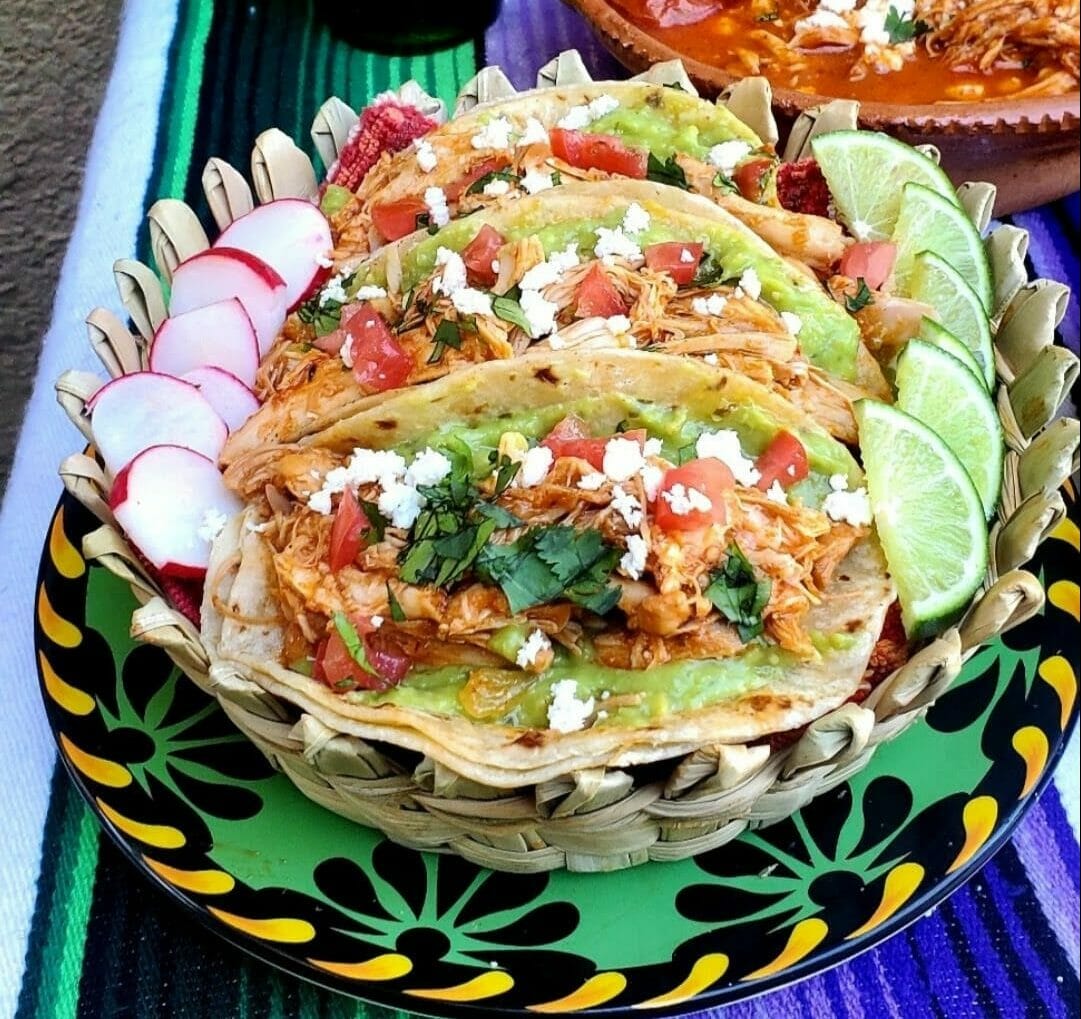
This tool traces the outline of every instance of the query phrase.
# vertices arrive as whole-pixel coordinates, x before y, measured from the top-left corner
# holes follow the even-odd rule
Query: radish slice
[[[281,276],[261,259],[246,251],[221,247],[201,252],[180,264],[174,272],[169,310],[171,315],[177,315],[233,297],[241,302],[256,332],[260,357],[269,350],[281,329],[286,317],[286,289]]]
[[[260,405],[255,393],[236,376],[218,367],[200,367],[186,373],[182,378],[196,387],[225,422],[230,432],[241,425],[258,410]]]
[[[116,476],[110,498],[110,508],[128,537],[148,560],[166,576],[200,578],[206,574],[212,541],[232,516],[242,508],[240,500],[226,488],[216,464],[211,460],[187,448],[171,445],[156,445],[141,452]]]
[[[88,404],[94,443],[111,474],[116,474],[139,453],[152,446],[167,444],[181,445],[216,460],[225,442],[228,430],[224,421],[194,385],[167,375],[149,372],[140,372],[117,378],[101,388]]]
[[[215,248],[223,246],[247,251],[261,259],[277,271],[286,282],[286,304],[292,311],[310,291],[319,275],[327,270],[326,260],[333,247],[329,223],[321,211],[309,201],[297,198],[283,198],[260,206],[236,220],[224,231],[215,243]]]
[[[149,360],[150,371],[181,377],[196,368],[209,367],[219,368],[241,380],[247,387],[253,383],[259,366],[259,348],[254,328],[241,302],[235,297],[167,318],[158,329],[151,344]]]

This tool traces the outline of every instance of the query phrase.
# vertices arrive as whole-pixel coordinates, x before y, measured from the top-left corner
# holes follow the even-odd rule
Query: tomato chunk
[[[486,224],[463,250],[461,256],[466,267],[469,282],[474,285],[489,288],[495,283],[497,276],[492,264],[498,252],[505,242],[505,238],[491,226]]]
[[[889,277],[893,269],[897,251],[895,243],[882,241],[876,242],[855,243],[846,249],[840,261],[840,273],[853,279],[862,278],[870,289],[879,290]]]
[[[735,482],[730,469],[719,460],[709,457],[694,460],[666,472],[659,487],[657,498],[653,505],[654,518],[658,526],[667,531],[687,531],[698,530],[713,524],[724,524],[726,520],[724,496],[734,488]],[[710,505],[693,505],[704,501]],[[692,507],[688,509],[686,502],[690,502]]]
[[[585,460],[597,471],[603,470],[604,455],[607,444],[613,436],[591,438],[583,421],[575,415],[569,415],[557,424],[540,444],[550,449],[555,458],[566,457],[574,457]],[[618,437],[638,442],[641,447],[649,436],[645,429],[633,429],[619,434]]]
[[[376,629],[373,633],[366,635],[364,639],[369,665],[390,685],[396,685],[407,675],[412,665],[412,661],[408,654],[393,636],[382,629]]]
[[[424,201],[419,198],[408,198],[397,201],[373,205],[371,209],[372,222],[376,229],[387,242],[397,240],[413,232],[418,228],[417,218],[427,213],[428,209]]]
[[[549,133],[553,155],[571,165],[583,169],[597,169],[614,175],[642,179],[646,177],[648,161],[648,150],[626,145],[620,138],[612,135],[590,133],[560,128],[552,128]]]
[[[507,156],[494,156],[485,159],[475,164],[461,177],[456,181],[446,186],[444,192],[448,201],[458,201],[472,185],[485,176],[489,174],[503,169],[509,165],[510,161]]]
[[[341,636],[335,627],[318,647],[313,669],[313,677],[339,692],[357,689],[384,691],[400,682],[411,668],[412,661],[391,635],[381,633],[368,618],[356,616],[350,620],[361,639],[369,668],[363,666],[353,658]]]
[[[592,265],[580,283],[575,314],[577,318],[585,318],[595,316],[608,317],[627,314],[627,307],[612,281],[599,262]]]
[[[353,563],[362,545],[364,534],[368,531],[370,524],[354,493],[348,487],[343,493],[337,509],[331,531],[330,546],[330,569],[336,573],[347,565]]]
[[[667,273],[677,285],[685,285],[692,282],[697,272],[704,248],[703,244],[695,242],[665,242],[647,246],[643,251],[646,266],[655,271]]]
[[[381,315],[365,302],[343,310],[342,327],[350,344],[354,377],[358,384],[375,393],[400,387],[407,379],[413,367],[412,359],[396,340]]]
[[[760,202],[763,197],[768,176],[773,164],[770,159],[759,159],[746,162],[737,167],[733,175],[733,181],[742,196],[746,199],[753,202]]]
[[[809,466],[806,451],[800,440],[787,431],[779,432],[757,459],[755,465],[761,476],[755,486],[766,492],[776,480],[785,489],[809,476]]]

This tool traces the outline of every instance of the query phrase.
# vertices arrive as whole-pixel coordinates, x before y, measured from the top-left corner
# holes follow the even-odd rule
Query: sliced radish
[[[296,198],[283,198],[260,206],[236,220],[224,231],[215,243],[215,249],[222,246],[248,251],[275,269],[286,282],[286,304],[292,310],[309,292],[318,277],[327,271],[326,259],[333,247],[330,226],[320,209],[307,200]]]
[[[196,387],[225,422],[230,432],[241,425],[258,410],[260,405],[255,393],[236,376],[220,368],[211,366],[193,369],[185,374],[182,378]]]
[[[179,265],[174,272],[169,310],[171,315],[177,315],[233,297],[241,302],[255,330],[261,357],[269,350],[281,329],[286,317],[286,284],[277,272],[260,258],[246,251],[224,247],[217,247],[198,253]]]
[[[150,371],[181,377],[196,368],[209,367],[221,368],[249,386],[254,382],[259,364],[259,348],[254,328],[240,300],[234,297],[166,318],[154,335],[149,354]]]
[[[225,442],[228,430],[224,421],[194,385],[171,376],[149,372],[140,372],[117,378],[100,388],[88,404],[94,443],[111,473],[116,474],[139,453],[152,446],[170,444],[183,446],[216,460]]]
[[[204,576],[208,565],[211,543],[230,517],[241,510],[240,500],[226,488],[216,464],[211,460],[187,448],[171,445],[156,445],[141,452],[116,476],[110,498],[110,506],[118,522],[142,554],[166,576],[197,578]]]

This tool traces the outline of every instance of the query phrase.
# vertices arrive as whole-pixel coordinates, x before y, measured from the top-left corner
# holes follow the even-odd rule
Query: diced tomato
[[[330,569],[336,573],[347,565],[353,563],[362,545],[364,535],[370,527],[370,523],[352,491],[347,488],[343,493],[336,512],[331,532],[330,545]]]
[[[809,472],[808,458],[804,447],[800,440],[787,431],[780,431],[757,459],[755,465],[761,476],[756,486],[763,491],[767,491],[776,480],[784,489],[806,478]]]
[[[694,460],[666,472],[659,487],[656,500],[653,504],[654,517],[658,526],[667,531],[685,531],[698,530],[713,524],[724,524],[726,520],[724,496],[734,488],[734,478],[728,467],[719,460],[709,457]],[[664,493],[670,492],[677,484],[687,490],[693,489],[705,496],[711,504],[710,509],[692,510],[684,514],[676,513]]]
[[[627,307],[612,281],[598,261],[591,266],[580,283],[575,314],[578,319],[595,316],[608,317],[627,314]]]
[[[733,181],[742,196],[749,201],[758,202],[762,200],[769,173],[773,165],[772,159],[756,159],[744,163],[737,167],[733,175]]]
[[[372,222],[376,229],[386,241],[395,241],[417,230],[417,217],[428,213],[428,207],[421,198],[407,198],[402,200],[373,205],[371,209]]]
[[[816,160],[810,157],[791,163],[781,163],[777,172],[777,198],[782,207],[791,211],[828,217],[831,197],[828,185]]]
[[[605,448],[613,436],[590,438],[584,422],[575,415],[569,415],[557,424],[540,444],[550,449],[555,457],[574,457],[585,460],[597,471],[602,471]],[[633,429],[619,434],[617,437],[628,439],[643,445],[648,437],[646,429]]]
[[[881,288],[892,272],[897,250],[893,242],[867,242],[853,244],[846,249],[840,261],[840,273],[853,279],[862,278],[869,288],[876,290]]]
[[[390,634],[385,635],[372,626],[370,619],[352,616],[351,621],[362,639],[370,671],[354,660],[337,630],[333,628],[318,648],[313,669],[313,677],[337,691],[344,692],[353,689],[384,691],[400,682],[411,668],[411,660]]]
[[[614,175],[639,179],[644,179],[647,173],[648,153],[646,149],[628,146],[617,136],[577,131],[557,127],[550,130],[549,134],[553,155],[571,165],[583,169],[597,169]]]
[[[458,201],[475,182],[490,173],[504,169],[511,163],[506,155],[489,157],[473,165],[462,177],[444,187],[444,193],[448,201]]]
[[[647,246],[643,250],[646,266],[655,271],[667,273],[677,285],[685,285],[692,282],[703,254],[704,245],[696,242],[664,242]]]
[[[345,330],[339,328],[321,337],[316,338],[311,344],[316,348],[331,355],[335,355],[339,353],[347,337]]]
[[[381,315],[365,302],[343,309],[342,327],[351,343],[354,377],[358,384],[375,393],[400,387],[407,379],[413,367],[412,359],[396,340]]]
[[[412,660],[394,637],[383,629],[378,629],[364,638],[368,660],[373,669],[390,685],[396,685],[407,675],[412,665]]]
[[[491,226],[486,224],[463,250],[461,256],[466,267],[469,282],[474,285],[489,288],[496,282],[497,274],[492,265],[497,254],[505,243],[505,238]]]

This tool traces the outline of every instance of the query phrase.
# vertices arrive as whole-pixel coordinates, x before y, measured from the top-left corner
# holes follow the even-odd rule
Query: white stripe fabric
[[[55,471],[62,458],[81,447],[82,439],[56,405],[52,383],[67,368],[102,371],[87,343],[84,316],[97,305],[118,306],[110,269],[115,258],[133,253],[143,214],[143,195],[153,162],[160,102],[176,15],[176,0],[128,0],[123,11],[115,63],[91,141],[77,217],[62,267],[49,328],[44,339],[33,393],[26,414],[0,516],[0,546],[3,550],[0,593],[6,609],[0,622],[0,644],[7,652],[2,678],[6,736],[0,743],[0,775],[6,776],[5,813],[0,839],[0,1018],[15,1014],[42,850],[41,839],[55,757],[38,690],[30,624],[37,566],[47,524],[62,487]]]

